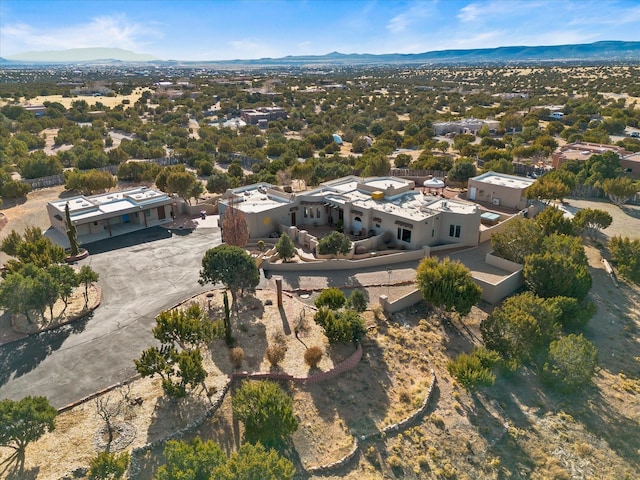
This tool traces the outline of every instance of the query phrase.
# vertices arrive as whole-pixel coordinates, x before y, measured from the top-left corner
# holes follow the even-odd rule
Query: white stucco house
[[[298,193],[285,193],[268,184],[257,184],[228,190],[219,202],[220,222],[222,226],[225,211],[231,204],[243,212],[252,238],[264,238],[278,232],[284,227],[295,226],[302,230],[306,227],[319,226],[335,226],[356,239],[383,235],[397,247],[414,250],[429,246],[477,246],[481,212],[475,204],[461,200],[445,199],[439,196],[425,195],[416,189],[413,181],[394,177],[382,177],[364,178],[349,176],[323,183],[316,189]]]
[[[47,209],[51,226],[65,236],[67,229],[65,214],[65,206],[69,203],[70,217],[77,230],[78,240],[82,243],[86,243],[123,234],[142,229],[171,222],[174,200],[164,192],[145,187],[138,188],[89,196],[82,195],[54,201],[47,203]]]

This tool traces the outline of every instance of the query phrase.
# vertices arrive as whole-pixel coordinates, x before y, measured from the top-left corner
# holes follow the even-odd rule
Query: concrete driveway
[[[100,274],[99,284],[103,291],[103,303],[91,317],[67,326],[0,347],[0,398],[20,399],[29,395],[45,395],[55,407],[61,407],[101,389],[124,380],[135,374],[133,359],[155,342],[151,332],[156,314],[192,295],[213,288],[197,284],[202,257],[206,250],[220,244],[220,232],[218,228],[200,227],[189,232],[177,230],[173,233],[162,227],[156,227],[85,246],[92,254],[80,263],[89,265]]]

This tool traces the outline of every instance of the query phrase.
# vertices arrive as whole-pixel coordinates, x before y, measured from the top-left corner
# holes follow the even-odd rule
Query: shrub
[[[478,349],[469,354],[461,353],[455,360],[448,362],[447,368],[450,374],[461,384],[467,389],[473,391],[481,387],[494,385],[495,377],[491,370],[499,358],[498,353],[485,349]]]
[[[636,283],[640,283],[640,240],[631,240],[627,237],[615,236],[609,242],[609,248],[614,262],[621,276]]]
[[[234,369],[238,369],[241,368],[244,356],[244,352],[242,348],[238,347],[235,347],[230,350],[229,355],[230,360]]]
[[[90,460],[90,467],[88,477],[91,480],[114,480],[124,478],[124,475],[128,467],[130,459],[128,452],[124,452],[120,454],[112,453],[105,450]]]
[[[283,261],[287,262],[293,258],[295,254],[295,246],[293,242],[290,238],[286,233],[282,233],[275,247],[278,254]]]
[[[275,367],[281,363],[284,360],[286,352],[286,347],[280,344],[272,344],[267,347],[266,352],[266,356],[270,364]]]
[[[333,312],[325,307],[322,307],[314,317],[315,322],[322,327],[328,339],[331,344],[353,342],[354,344],[359,342],[366,332],[364,322],[357,311],[347,310],[340,312]]]
[[[543,379],[549,383],[556,385],[559,389],[567,392],[574,391],[590,382],[596,370],[598,361],[598,353],[595,346],[581,335],[570,334],[550,343],[548,358],[543,368]]]
[[[311,368],[316,368],[323,356],[323,352],[321,348],[317,346],[314,346],[307,348],[304,354],[304,360],[307,365]]]
[[[339,254],[346,255],[351,249],[351,241],[348,236],[338,231],[335,231],[318,241],[317,252],[322,255],[334,254],[333,255]]]
[[[14,198],[18,198],[25,197],[31,189],[29,184],[13,180],[11,180],[4,183],[0,189],[0,193],[2,197],[7,199]]]
[[[400,468],[403,466],[402,461],[399,457],[395,455],[391,455],[388,459],[388,463],[391,468],[396,468],[394,469]]]
[[[260,442],[264,445],[282,445],[298,427],[298,421],[293,411],[293,400],[277,383],[266,381],[248,381],[243,383],[232,399],[233,414],[244,424],[245,429],[244,436],[246,441],[252,443]]]
[[[318,296],[315,301],[315,306],[319,308],[326,307],[333,310],[336,310],[344,306],[346,302],[346,298],[343,292],[339,289],[335,287],[331,287],[333,288],[324,289]]]
[[[346,302],[346,307],[352,309],[358,312],[364,312],[367,308],[367,299],[365,294],[361,289],[356,289],[352,291]]]

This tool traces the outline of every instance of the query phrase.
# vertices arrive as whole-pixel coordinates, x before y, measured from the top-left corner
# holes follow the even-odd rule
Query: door
[[[291,212],[291,226],[295,226],[296,224],[296,212],[294,211],[295,212]]]
[[[166,218],[166,214],[165,207],[163,206],[159,207],[157,207],[158,217],[161,220]]]
[[[476,196],[477,187],[470,187],[469,190],[469,200],[475,200]]]

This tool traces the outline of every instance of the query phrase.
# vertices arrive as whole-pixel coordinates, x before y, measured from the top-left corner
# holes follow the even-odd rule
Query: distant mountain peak
[[[63,50],[39,51],[24,52],[19,54],[7,57],[8,60],[27,62],[42,62],[61,63],[88,62],[104,60],[128,62],[145,62],[158,60],[158,58],[148,54],[140,54],[128,50],[117,48],[91,47],[89,48],[78,48]]]

